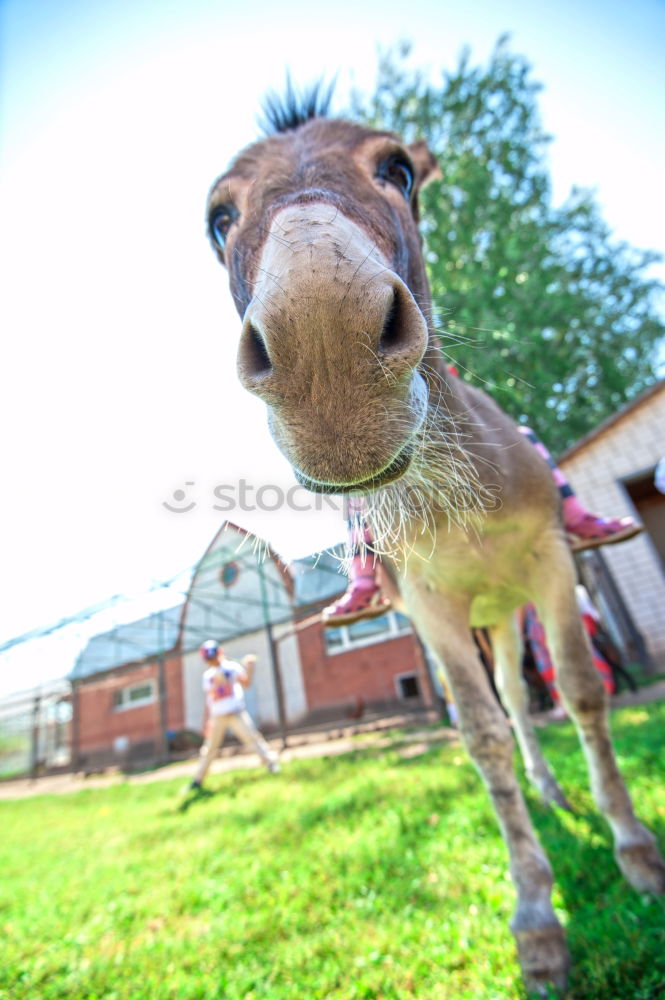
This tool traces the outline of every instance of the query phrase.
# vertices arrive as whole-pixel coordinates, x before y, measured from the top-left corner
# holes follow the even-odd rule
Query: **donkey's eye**
[[[238,216],[238,211],[231,203],[220,207],[214,211],[210,218],[209,224],[210,236],[217,248],[223,251],[229,231]]]
[[[409,199],[414,183],[414,171],[409,161],[402,154],[393,154],[379,165],[378,170],[378,176],[383,179],[393,184],[400,189],[405,198]]]

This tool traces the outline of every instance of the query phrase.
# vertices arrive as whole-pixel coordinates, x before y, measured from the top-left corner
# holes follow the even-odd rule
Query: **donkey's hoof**
[[[655,842],[648,842],[620,847],[614,853],[621,872],[632,887],[639,891],[660,894],[665,893],[665,863],[656,846]]]
[[[560,925],[555,924],[545,928],[515,931],[514,935],[517,943],[518,957],[526,988],[545,997],[551,985],[561,992],[566,990],[570,960],[563,929]]]

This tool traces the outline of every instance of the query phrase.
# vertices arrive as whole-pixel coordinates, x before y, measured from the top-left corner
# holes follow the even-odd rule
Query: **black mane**
[[[314,118],[328,115],[334,87],[334,82],[324,88],[323,81],[320,80],[299,93],[294,88],[289,77],[287,76],[285,92],[281,97],[274,92],[267,93],[262,105],[263,115],[260,125],[266,135],[285,132],[296,129],[301,125]]]

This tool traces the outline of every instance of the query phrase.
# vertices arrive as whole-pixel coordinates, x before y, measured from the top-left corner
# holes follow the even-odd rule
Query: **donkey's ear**
[[[416,185],[417,189],[421,189],[434,180],[440,179],[443,175],[438,162],[423,140],[419,140],[407,147],[409,154],[417,172],[416,181]]]

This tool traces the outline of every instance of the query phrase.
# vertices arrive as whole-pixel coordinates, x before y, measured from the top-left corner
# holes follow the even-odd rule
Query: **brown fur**
[[[551,869],[535,835],[513,771],[513,737],[491,691],[471,636],[470,625],[488,626],[494,642],[499,684],[511,715],[528,773],[546,800],[568,805],[541,755],[529,722],[519,672],[521,646],[512,611],[527,600],[534,600],[547,629],[563,698],[576,724],[587,755],[594,793],[615,834],[617,860],[629,881],[639,890],[664,891],[665,869],[652,836],[634,816],[630,799],[617,769],[607,729],[605,695],[593,665],[574,599],[574,571],[559,519],[559,499],[546,464],[491,399],[448,374],[432,323],[430,296],[417,227],[419,190],[439,169],[423,143],[404,148],[397,137],[344,122],[316,119],[246,149],[211,189],[210,216],[230,202],[238,213],[220,257],[228,268],[232,293],[243,320],[238,369],[242,383],[267,402],[272,433],[302,482],[321,491],[368,493],[367,512],[388,577],[395,583],[417,629],[445,671],[460,714],[462,737],[490,792],[509,851],[518,902],[512,925],[526,982],[541,991],[549,981],[563,987],[569,962],[564,936],[550,903]],[[400,188],[403,163],[410,163],[415,183],[407,198]]]

